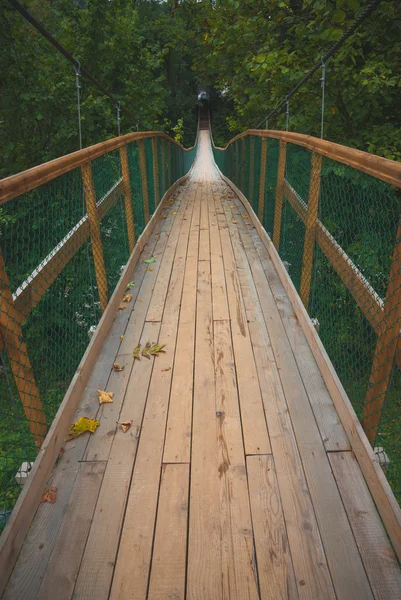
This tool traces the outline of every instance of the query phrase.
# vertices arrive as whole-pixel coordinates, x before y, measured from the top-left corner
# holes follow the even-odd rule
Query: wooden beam
[[[93,179],[91,163],[82,166],[82,177],[86,207],[89,221],[93,257],[95,268],[95,272],[101,308],[104,313],[108,302],[108,287],[103,252],[100,230],[100,224],[96,201],[96,196],[94,183]]]
[[[177,187],[188,178],[188,175],[176,181],[171,189],[167,191],[148,224],[138,239],[134,250],[124,270],[93,337],[77,369],[55,418],[51,426],[34,464],[28,480],[19,497],[0,539],[0,597],[3,592],[18,556],[31,522],[41,498],[43,489],[56,461],[68,430],[70,426],[101,348],[114,320],[128,283],[132,278],[133,270],[148,239],[158,221],[167,199],[172,195]]]
[[[135,236],[134,219],[132,203],[132,198],[129,167],[128,159],[127,146],[125,145],[120,148],[120,155],[124,193],[124,200],[126,221],[128,238],[129,248],[130,253],[132,252],[135,245]]]
[[[281,231],[282,208],[283,204],[284,183],[286,160],[286,143],[281,141],[280,140],[280,145],[276,191],[275,210],[274,219],[273,242],[278,251],[279,250]]]
[[[322,156],[316,153],[312,153],[312,159],[308,198],[306,225],[302,268],[300,290],[300,296],[306,308],[308,307],[310,292],[314,253],[317,220],[318,214],[322,160]]]
[[[242,202],[267,250],[291,302],[302,329],[306,337],[339,416],[346,432],[357,460],[387,531],[399,560],[401,560],[401,509],[393,493],[376,456],[357,417],[350,401],[305,308],[302,303],[291,279],[282,262],[274,245],[259,221],[251,206],[239,189],[227,178],[220,173],[223,179],[233,190]]]
[[[169,142],[167,142],[167,146],[168,150],[167,149],[168,155],[168,187],[171,187],[172,183],[172,150],[171,143]]]
[[[24,412],[37,449],[41,447],[47,432],[46,418],[25,343],[20,325],[20,318],[15,307],[5,266],[3,255],[0,248],[0,336],[5,346],[10,366],[18,393],[24,408]]]
[[[379,329],[378,337],[363,411],[363,426],[369,440],[373,444],[376,438],[387,393],[399,341],[401,309],[401,220],[397,229],[396,238],[384,307],[384,314]]]
[[[241,141],[241,155],[240,176],[240,187],[244,189],[245,181],[245,162],[246,144],[246,140],[244,136]]]
[[[158,141],[156,138],[152,138],[152,147],[153,165],[154,185],[154,189],[155,207],[157,207],[159,203],[160,199],[159,184],[159,176],[158,153]]]
[[[138,142],[139,151],[140,165],[141,176],[142,194],[142,199],[144,212],[145,224],[147,224],[149,220],[149,209],[148,186],[147,177],[145,148],[143,139]]]
[[[254,174],[255,168],[255,137],[251,136],[249,141],[250,143],[250,155],[249,178],[249,190],[248,197],[251,203],[253,202],[254,185],[255,173]]]
[[[161,141],[161,179],[163,188],[163,192],[167,189],[166,180],[166,167],[165,146],[165,141],[163,138]]]
[[[263,139],[261,145],[260,175],[259,193],[258,210],[258,217],[262,224],[263,223],[264,217],[265,193],[266,168],[267,150],[267,140]]]

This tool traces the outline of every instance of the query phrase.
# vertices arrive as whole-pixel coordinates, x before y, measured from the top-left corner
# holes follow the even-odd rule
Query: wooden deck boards
[[[145,247],[134,276],[133,300],[125,311],[119,311],[82,400],[77,416],[98,416],[101,424],[95,434],[68,442],[50,481],[59,488],[56,505],[40,505],[5,593],[5,599],[100,599],[281,600],[288,599],[389,600],[401,598],[401,573],[333,403],[282,284],[255,229],[245,215],[244,207],[221,179],[214,164],[207,131],[201,131],[199,153],[188,184],[181,187]],[[166,351],[157,358],[134,360],[131,352],[139,342],[164,342]],[[98,408],[96,389],[115,391],[114,402]],[[133,420],[132,428],[125,434],[115,421]],[[114,361],[125,366],[122,372],[111,371]],[[142,261],[153,255],[157,258],[150,267]]]

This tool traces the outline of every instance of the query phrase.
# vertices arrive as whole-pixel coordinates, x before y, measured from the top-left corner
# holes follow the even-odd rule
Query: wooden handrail
[[[324,156],[351,167],[392,185],[401,188],[401,163],[372,154],[325,140],[316,138],[304,134],[275,130],[256,130],[250,129],[233,138],[225,148],[215,147],[218,150],[225,150],[236,141],[249,135],[258,136],[264,139],[268,138],[275,139],[307,148]]]
[[[157,137],[166,139],[180,147],[184,151],[188,152],[196,146],[187,149],[163,132],[148,131],[150,132],[136,132],[127,134],[83,149],[61,157],[11,176],[0,181],[0,205],[20,195],[38,187],[74,169],[82,166],[103,155],[119,148],[130,142],[142,140]]]

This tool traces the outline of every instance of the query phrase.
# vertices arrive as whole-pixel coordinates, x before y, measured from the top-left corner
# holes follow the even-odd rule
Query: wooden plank
[[[308,199],[308,203],[305,235],[300,288],[300,296],[306,308],[308,307],[311,283],[314,254],[315,241],[319,202],[321,176],[322,156],[316,153],[312,153]]]
[[[94,463],[81,463],[64,518],[62,522],[56,543],[38,594],[38,598],[50,598],[57,589],[57,597],[61,600],[67,600],[71,598],[90,527],[92,522],[93,515],[106,464],[102,462]],[[7,590],[13,598],[11,585]]]
[[[91,163],[82,166],[82,179],[86,206],[90,227],[90,232],[93,258],[94,262],[96,279],[101,308],[104,313],[108,302],[108,287],[104,260],[102,243],[100,231],[99,217],[97,209],[95,188],[93,179]]]
[[[283,266],[279,256],[273,244],[261,225],[251,207],[238,188],[223,176],[222,177],[238,196],[250,214],[252,221],[260,236],[270,256],[293,306],[303,331],[306,337],[341,420],[354,452],[392,542],[398,558],[401,559],[401,510],[395,497],[360,424],[353,408],[318,335],[307,313],[287,272]]]
[[[395,245],[392,258],[392,262],[386,294],[386,300],[384,306],[384,315],[377,341],[364,406],[362,419],[363,427],[369,440],[373,445],[376,439],[384,405],[386,398],[399,342],[400,332],[401,300],[401,220],[397,229]]]
[[[230,237],[227,229],[220,229],[220,233],[226,280],[234,353],[238,382],[243,432],[246,454],[269,454],[271,450],[257,374],[252,349],[238,275],[236,271],[236,267],[232,252]]]
[[[200,229],[199,252],[199,261],[210,261],[210,244],[209,221],[209,214],[207,200],[207,193],[206,184],[207,183],[203,182],[200,184],[201,188],[201,208]]]
[[[38,389],[22,331],[10,288],[10,284],[2,252],[0,247],[0,338],[4,343],[9,363],[17,390],[24,409],[24,413],[37,450],[41,447],[48,429],[46,419]]]
[[[177,600],[185,600],[186,560],[188,505],[189,479],[189,464],[163,464],[155,536],[148,598],[163,600],[167,598],[173,598]]]
[[[157,358],[157,368],[153,370],[141,434],[141,442],[139,447],[125,515],[111,592],[111,599],[133,597],[137,599],[146,598],[151,557],[153,537],[159,489],[160,476],[172,372],[176,343],[183,279],[183,271],[178,268],[173,270],[162,321],[159,341],[166,345],[166,351]],[[184,236],[189,234],[184,231]]]
[[[188,553],[187,582],[187,600],[197,600],[216,597],[216,590],[221,590],[222,582],[221,578],[222,568],[219,504],[219,488],[216,477],[220,463],[216,447],[218,432],[216,415],[214,354],[210,265],[209,261],[200,261],[198,268],[196,332],[193,419],[191,464],[190,502]]]
[[[260,172],[259,197],[258,204],[258,215],[259,219],[263,224],[264,218],[265,192],[266,170],[267,148],[267,140],[263,139],[261,143],[261,149]]]
[[[184,280],[176,351],[171,391],[163,461],[167,463],[182,462],[190,462],[192,416],[193,382],[195,339],[196,300],[198,261],[200,206],[200,186],[196,186],[197,195],[194,200],[194,204]]]
[[[229,320],[229,315],[225,277],[219,229],[219,219],[221,215],[217,216],[216,212],[219,212],[215,205],[214,194],[209,184],[207,191],[207,198],[209,209],[210,250],[212,282],[213,319],[214,320]]]
[[[261,600],[298,600],[298,595],[282,509],[280,495],[272,456],[267,455],[263,456],[248,456],[246,461],[247,467],[250,499],[255,538]]]
[[[401,597],[401,571],[376,508],[356,459],[352,452],[341,452],[339,453],[330,453],[329,458],[358,546],[376,600],[384,600]]]
[[[278,164],[278,168],[276,188],[275,211],[274,218],[273,241],[276,248],[279,249],[281,232],[282,207],[283,205],[284,184],[286,161],[286,143],[281,141],[280,142],[280,147]]]
[[[115,435],[107,466],[95,511],[93,521],[80,568],[74,592],[74,598],[95,598],[100,600],[108,598],[124,517],[125,509],[141,431],[144,410],[150,381],[155,362],[144,360],[140,363],[136,360],[127,389],[126,398],[118,421],[133,420],[131,428],[125,434],[119,427]],[[157,341],[161,323],[147,323],[144,328],[141,338],[142,343],[151,338]]]
[[[141,178],[141,191],[143,206],[145,223],[147,224],[150,218],[149,207],[148,184],[147,180],[146,159],[144,140],[140,140],[138,143],[140,164]]]
[[[135,244],[135,236],[134,219],[132,203],[132,198],[129,167],[127,149],[127,145],[120,147],[120,158],[124,190],[124,201],[129,249],[130,253],[132,252]],[[152,138],[152,145],[154,140]]]
[[[158,142],[157,138],[152,138],[152,154],[153,164],[154,184],[155,206],[156,208],[158,205],[160,200],[159,183],[159,176],[158,153]]]
[[[167,199],[181,183],[186,180],[187,176],[175,183],[171,190],[167,192],[148,225],[141,235],[116,287],[105,312],[72,380],[34,464],[28,480],[21,493],[0,539],[0,594],[2,593],[9,578],[35,511],[40,501],[42,491],[62,447],[64,438],[71,423],[90,376],[98,354],[102,347],[105,338],[113,322],[123,294],[132,278],[133,271],[144,246],[152,232]]]

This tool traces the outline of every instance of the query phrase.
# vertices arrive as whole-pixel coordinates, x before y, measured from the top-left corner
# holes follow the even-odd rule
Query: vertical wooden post
[[[37,448],[41,447],[47,432],[46,419],[31,364],[29,358],[21,327],[22,317],[16,310],[2,253],[0,248],[0,337],[4,343],[18,393],[24,408],[24,412]]]
[[[154,186],[155,208],[157,207],[160,201],[159,182],[159,176],[158,155],[158,151],[157,138],[152,138],[152,148],[153,164]]]
[[[108,302],[108,288],[100,230],[100,226],[96,202],[96,197],[91,163],[82,166],[82,177],[86,207],[89,220],[92,249],[97,284],[101,308],[104,313]]]
[[[172,152],[171,143],[172,142],[168,141],[168,188],[170,188],[172,184]]]
[[[376,438],[389,385],[394,361],[397,355],[397,346],[400,335],[401,317],[401,219],[397,230],[395,246],[393,253],[392,262],[384,307],[384,315],[379,327],[379,331],[363,412],[363,426],[369,441],[373,444]]]
[[[246,141],[244,136],[241,140],[241,157],[240,184],[241,192],[242,190],[245,195],[245,188],[244,190],[245,182],[245,161],[246,145]]]
[[[129,169],[127,149],[126,144],[120,148],[120,156],[124,189],[124,200],[129,247],[130,254],[133,250],[135,245],[135,235],[134,220],[132,204],[132,198]]]
[[[266,170],[267,148],[267,139],[262,139],[261,149],[260,172],[259,194],[258,205],[258,215],[259,221],[263,224],[264,213],[265,195],[265,186]]]
[[[276,186],[275,212],[274,217],[273,242],[278,252],[279,251],[282,213],[285,170],[286,158],[286,142],[280,140],[280,148],[278,166],[278,170]]]
[[[254,136],[250,136],[250,156],[249,179],[249,188],[248,199],[252,206],[253,202],[254,184],[254,178],[255,176],[254,172],[255,168],[254,154],[255,144],[255,140]]]
[[[233,177],[233,181],[238,182],[238,176],[240,172],[240,152],[239,143],[238,139],[235,143],[235,172]]]
[[[161,140],[161,158],[162,162],[161,169],[161,177],[163,189],[162,194],[163,196],[166,190],[166,175],[165,154],[165,140],[163,137]]]
[[[316,225],[318,214],[318,210],[321,178],[322,156],[314,152],[312,154],[312,160],[309,186],[305,236],[302,268],[300,290],[300,296],[305,307],[308,308],[310,292],[314,252],[316,229]]]
[[[145,221],[146,225],[149,221],[149,209],[148,186],[147,181],[146,158],[144,140],[139,140],[138,143],[139,149],[140,165],[142,188],[142,196],[144,212]]]

